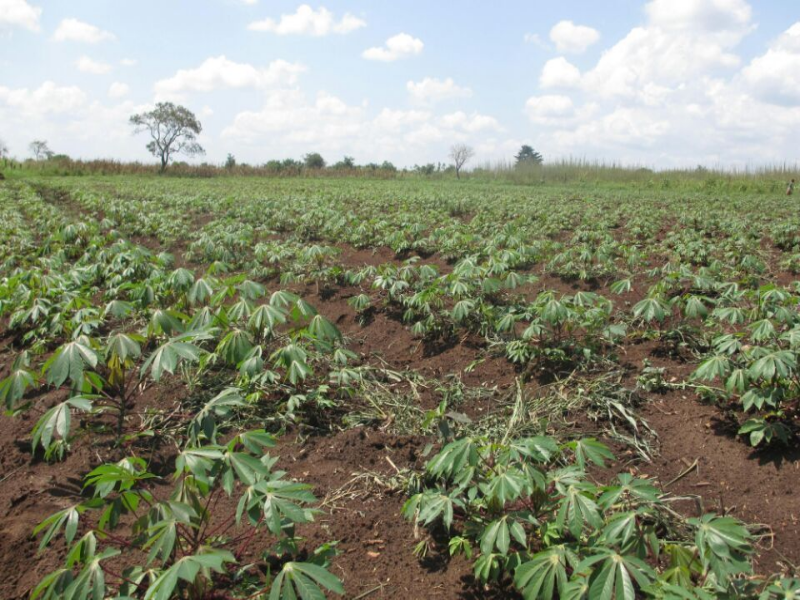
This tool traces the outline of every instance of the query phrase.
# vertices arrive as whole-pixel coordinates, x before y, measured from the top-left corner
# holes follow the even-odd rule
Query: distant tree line
[[[188,108],[169,102],[158,102],[152,110],[132,115],[128,121],[134,128],[134,134],[147,133],[150,138],[146,145],[148,152],[158,159],[159,171],[163,174],[171,164],[191,169],[188,164],[176,162],[176,156],[192,157],[205,154],[205,150],[197,140],[202,131],[202,124]],[[319,152],[310,152],[300,159],[269,160],[261,166],[252,167],[246,164],[239,164],[233,154],[229,153],[223,166],[226,172],[263,171],[267,174],[288,175],[298,175],[310,172],[334,172],[344,174],[370,173],[387,175],[398,172],[397,166],[388,161],[358,165],[353,157],[347,155],[330,166]],[[465,166],[475,155],[475,149],[463,143],[457,143],[450,147],[449,155],[450,163],[429,163],[402,171],[429,177],[438,174],[454,174],[459,180]],[[60,162],[66,169],[72,161],[67,155],[53,153],[46,140],[36,139],[29,144],[29,150],[36,162]],[[517,167],[541,165],[543,161],[542,155],[529,145],[523,145],[515,157]],[[0,139],[0,158],[7,159],[8,147]],[[116,165],[115,161],[79,161],[82,165],[101,163],[107,165]],[[198,166],[198,172],[216,168],[205,163]],[[116,173],[117,167],[111,167]]]

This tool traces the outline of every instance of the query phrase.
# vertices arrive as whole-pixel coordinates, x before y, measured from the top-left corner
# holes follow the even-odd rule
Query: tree
[[[309,169],[321,169],[325,167],[326,163],[324,159],[320,154],[315,152],[316,153],[310,153],[305,155],[303,160],[306,168]]]
[[[333,168],[337,170],[348,170],[355,169],[356,167],[355,161],[353,157],[348,156],[344,156],[342,160],[334,164]]]
[[[233,169],[236,165],[236,160],[234,156],[230,153],[228,153],[225,164],[225,168],[229,170]]]
[[[7,158],[9,155],[9,149],[6,143],[1,139],[0,140],[0,159]]]
[[[37,161],[51,158],[55,154],[48,148],[48,143],[44,140],[35,140],[30,143],[29,148],[34,157]]]
[[[465,163],[471,159],[474,155],[474,149],[464,144],[460,143],[454,145],[451,147],[449,156],[452,160],[454,164],[457,178],[460,178],[460,172]]]
[[[152,139],[147,145],[147,150],[160,159],[162,172],[166,169],[173,155],[182,154],[189,156],[204,154],[205,151],[196,140],[196,136],[202,132],[202,126],[193,113],[183,106],[177,106],[170,102],[159,102],[152,111],[134,115],[130,117],[130,122],[135,128],[134,133],[148,132]]]
[[[526,165],[539,165],[543,163],[543,158],[541,154],[533,149],[531,146],[526,144],[522,146],[520,150],[515,157],[517,166]]]

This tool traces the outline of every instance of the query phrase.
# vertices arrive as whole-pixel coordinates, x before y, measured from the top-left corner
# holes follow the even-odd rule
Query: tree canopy
[[[515,157],[517,165],[530,164],[537,165],[542,164],[543,158],[541,154],[533,149],[531,146],[526,144],[522,146],[520,150]]]
[[[131,116],[129,121],[135,128],[135,133],[148,132],[152,139],[147,145],[148,151],[160,159],[162,171],[166,169],[172,157],[178,154],[189,156],[204,154],[206,150],[195,140],[202,130],[202,125],[193,113],[185,107],[169,102],[159,102],[153,110]]]

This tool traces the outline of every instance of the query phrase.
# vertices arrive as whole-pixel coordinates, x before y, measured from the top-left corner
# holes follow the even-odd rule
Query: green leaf
[[[32,431],[32,452],[40,445],[46,450],[50,447],[55,433],[62,440],[68,440],[71,423],[71,410],[73,409],[84,412],[89,412],[92,408],[92,398],[84,396],[75,396],[49,409],[37,422]]]
[[[599,466],[604,467],[606,460],[613,461],[615,457],[608,447],[594,438],[587,438],[566,444],[566,447],[572,449],[575,454],[576,462],[581,469],[585,469],[587,460]]]
[[[507,518],[506,516],[493,522],[486,526],[480,538],[480,544],[481,552],[485,554],[491,553],[495,548],[504,556],[507,554],[510,546],[510,535]]]
[[[339,595],[344,595],[344,589],[340,580],[324,568],[316,564],[305,562],[287,562],[273,582],[270,592],[269,600],[295,600],[299,598],[303,600],[325,600],[326,596],[322,588]]]
[[[96,352],[91,348],[88,338],[82,337],[77,340],[62,345],[56,352],[45,364],[44,368],[47,378],[47,383],[59,387],[68,379],[72,382],[73,386],[79,386],[83,380],[83,373],[86,366],[93,368],[97,366],[98,358]]]
[[[569,577],[567,572],[568,560],[569,555],[573,559],[570,563],[578,561],[564,546],[557,546],[536,554],[528,561],[520,565],[515,571],[514,580],[516,587],[522,591],[525,600],[553,600],[556,590],[559,597],[563,597],[567,586]]]
[[[0,383],[0,401],[10,410],[14,408],[24,396],[28,388],[33,387],[36,383],[36,378],[34,373],[24,368],[20,367],[15,369],[4,379]]]

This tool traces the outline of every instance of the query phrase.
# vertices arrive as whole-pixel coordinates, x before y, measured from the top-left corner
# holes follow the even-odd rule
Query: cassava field
[[[795,199],[774,191],[698,184],[636,183],[516,185],[462,181],[113,177],[45,177],[0,181],[0,491],[0,598],[268,599],[491,598],[633,599],[794,598],[800,592],[799,405],[800,391],[800,214]]]

